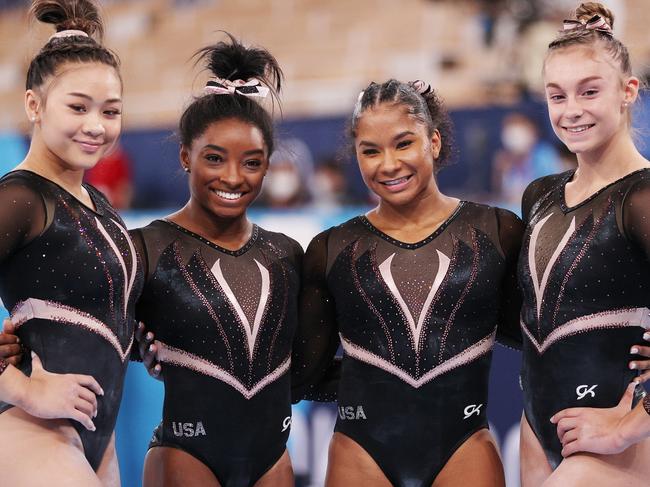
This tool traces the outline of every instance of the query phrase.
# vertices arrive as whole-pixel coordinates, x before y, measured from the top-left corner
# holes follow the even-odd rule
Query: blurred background
[[[124,82],[124,128],[120,147],[88,174],[88,180],[107,194],[132,229],[175,210],[188,200],[187,183],[179,165],[175,128],[182,110],[204,85],[205,77],[189,58],[196,49],[223,39],[218,30],[228,31],[246,43],[265,46],[276,56],[286,76],[281,110],[276,106],[278,146],[263,191],[252,212],[252,218],[263,227],[289,234],[305,245],[321,230],[367,210],[374,204],[361,180],[346,135],[346,124],[359,92],[371,81],[423,79],[431,83],[445,100],[455,125],[456,163],[439,174],[439,182],[444,191],[458,197],[507,207],[517,212],[522,191],[533,178],[574,167],[575,159],[555,138],[549,126],[541,90],[541,67],[546,47],[578,2],[569,0],[114,0],[102,2],[107,28],[105,43],[121,57]],[[28,25],[25,0],[0,0],[0,175],[20,163],[29,145],[29,129],[23,108],[24,81],[28,63],[52,32],[40,25]],[[143,459],[152,430],[159,420],[163,391],[160,383],[147,377],[140,364],[131,364],[117,430],[123,486],[139,486]],[[500,444],[510,486],[518,487],[518,421],[521,414],[518,353],[496,346],[488,414]],[[333,405],[301,403],[294,410],[290,447],[299,485],[322,486],[328,444],[337,411]],[[610,0],[606,4],[616,13],[615,33],[629,48],[637,75],[645,81],[650,73],[650,43],[647,39],[650,11],[644,1]],[[640,150],[649,155],[643,140],[650,124],[644,96],[634,109]]]

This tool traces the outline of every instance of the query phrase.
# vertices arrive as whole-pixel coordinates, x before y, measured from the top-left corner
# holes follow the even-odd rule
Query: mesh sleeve
[[[335,401],[340,373],[340,363],[334,358],[339,345],[338,331],[335,316],[334,302],[327,287],[326,279],[327,245],[328,232],[323,232],[313,239],[304,255],[302,271],[302,285],[299,303],[299,322],[293,343],[292,358],[292,399],[294,403],[304,399],[320,401]]]
[[[44,197],[25,179],[18,177],[9,177],[0,181],[0,265],[19,249],[29,243],[45,230],[47,218]]]
[[[497,208],[497,216],[499,231],[499,239],[506,263],[506,273],[503,279],[497,333],[497,340],[502,344],[512,348],[521,349],[522,340],[520,324],[520,314],[522,303],[522,298],[517,283],[517,264],[525,226],[522,221],[512,212]]]
[[[650,178],[644,178],[631,187],[623,200],[622,209],[622,220],[624,232],[628,239],[638,246],[642,250],[648,261],[650,261]]]

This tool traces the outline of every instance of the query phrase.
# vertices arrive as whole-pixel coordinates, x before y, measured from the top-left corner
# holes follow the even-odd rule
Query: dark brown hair
[[[96,2],[92,0],[34,0],[29,10],[30,16],[34,19],[44,23],[53,24],[57,32],[68,30],[77,30],[87,33],[88,37],[80,35],[50,39],[32,60],[29,66],[26,82],[26,89],[39,88],[48,77],[55,74],[57,69],[64,63],[91,63],[98,62],[115,68],[119,77],[119,61],[116,55],[101,44],[104,30],[102,19]]]

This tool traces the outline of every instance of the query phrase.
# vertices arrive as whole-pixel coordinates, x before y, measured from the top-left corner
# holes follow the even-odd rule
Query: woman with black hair
[[[180,119],[180,162],[189,179],[191,199],[178,211],[132,233],[144,265],[146,278],[143,294],[137,305],[137,317],[146,325],[151,349],[164,370],[165,397],[162,422],[156,430],[145,461],[144,486],[293,486],[293,475],[286,447],[291,422],[289,369],[291,342],[296,325],[299,270],[303,252],[298,243],[284,235],[264,230],[248,220],[246,210],[259,194],[274,146],[272,117],[257,100],[280,91],[282,73],[274,57],[265,49],[245,47],[230,35],[229,40],[198,51],[211,75],[204,92],[189,105]]]

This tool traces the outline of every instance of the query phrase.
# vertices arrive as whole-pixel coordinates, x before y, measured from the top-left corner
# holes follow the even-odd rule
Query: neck
[[[25,158],[16,168],[32,171],[54,182],[65,189],[72,194],[78,197],[82,196],[82,185],[84,173],[84,169],[71,169],[57,156],[47,147],[39,136],[35,134],[30,145],[29,151]]]
[[[625,132],[616,135],[606,144],[593,151],[577,154],[578,168],[575,179],[579,179],[584,182],[609,182],[620,178],[635,170],[648,167],[650,163],[641,155],[635,146],[629,134]]]
[[[247,217],[246,212],[234,217],[220,217],[208,211],[191,198],[183,208],[174,214],[170,215],[169,219],[180,224],[186,228],[221,246],[232,250],[236,250],[245,244],[250,238],[253,226]]]
[[[391,204],[385,200],[380,200],[378,207],[374,211],[379,219],[390,227],[425,226],[433,221],[440,221],[441,214],[445,215],[449,212],[449,208],[457,204],[457,200],[449,197],[441,193],[434,181],[425,193],[408,204],[396,206]]]

